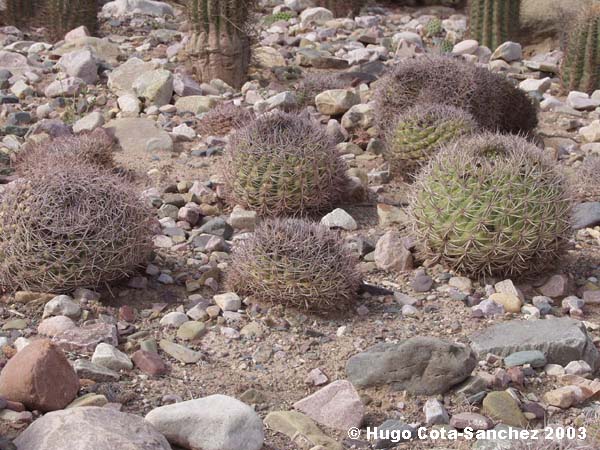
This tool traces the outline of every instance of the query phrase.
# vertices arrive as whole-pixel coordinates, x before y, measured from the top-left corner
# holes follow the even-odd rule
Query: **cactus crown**
[[[521,0],[471,0],[469,6],[470,34],[471,38],[477,40],[480,44],[488,47],[493,50],[501,44],[514,38],[519,28],[520,4]]]
[[[586,9],[576,21],[566,40],[565,54],[561,70],[562,82],[566,89],[583,91],[590,93],[600,88],[600,5],[595,5]]]
[[[324,128],[304,115],[296,114],[277,113],[272,115],[262,116],[233,134],[226,148],[221,169],[229,202],[233,205],[238,204],[254,210],[265,216],[293,215],[303,215],[316,213],[331,207],[339,200],[346,186],[345,165],[338,155]]]
[[[385,138],[386,148],[384,155],[389,162],[393,171],[404,170],[409,170],[426,163],[433,154],[442,147],[463,136],[471,133],[477,129],[476,123],[470,115],[462,110],[454,107],[434,104],[435,105],[417,105],[398,117],[392,126],[387,129]]]
[[[415,232],[425,246],[427,256],[435,258],[460,272],[470,275],[522,276],[542,270],[562,252],[570,232],[570,212],[571,204],[565,179],[540,150],[521,137],[485,133],[458,141],[442,150],[417,178],[411,203]]]
[[[259,300],[317,311],[346,308],[354,299],[360,282],[356,256],[348,250],[339,234],[319,224],[300,219],[269,219],[260,224],[253,236],[248,239],[237,242],[233,250],[232,259],[227,276],[227,284],[229,288],[244,296],[253,296]]]

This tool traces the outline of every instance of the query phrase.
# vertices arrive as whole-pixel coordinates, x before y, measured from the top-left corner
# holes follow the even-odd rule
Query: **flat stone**
[[[522,366],[528,364],[535,368],[544,367],[546,364],[546,359],[545,355],[541,351],[535,350],[529,351],[522,351],[513,353],[504,358],[504,363],[506,367]]]
[[[516,352],[528,350],[539,350],[545,355],[548,363],[559,364],[564,366],[574,360],[584,360],[593,368],[600,367],[600,354],[593,344],[583,324],[579,321],[567,318],[526,321],[513,321],[497,324],[471,336],[471,346],[481,360],[489,353],[504,357]]]
[[[575,230],[596,226],[600,224],[600,202],[584,202],[586,203],[581,203],[574,206],[573,211],[572,225]]]
[[[69,448],[81,450],[172,450],[165,437],[139,416],[123,413],[111,408],[87,407],[78,407],[50,413],[41,417],[31,424],[15,441],[17,448],[31,450],[64,450]]]
[[[0,394],[10,400],[24,404],[29,410],[39,410],[45,412],[62,409],[74,399],[79,389],[79,380],[77,375],[62,351],[46,338],[32,342],[14,356],[10,358],[0,374]]]
[[[264,436],[262,422],[257,413],[249,406],[234,398],[223,395],[213,395],[203,398],[181,402],[153,409],[144,419],[150,423],[172,443],[188,449],[217,450],[260,450],[263,444]]]
[[[178,328],[177,333],[177,337],[183,340],[190,341],[198,339],[207,331],[204,323],[196,321],[189,321],[184,323]]]
[[[92,357],[92,363],[115,371],[124,370],[129,370],[133,368],[133,364],[128,356],[110,344],[104,343],[97,344],[97,346]]]
[[[308,447],[320,446],[328,450],[342,450],[343,446],[333,439],[324,434],[319,428],[314,421],[307,416],[297,411],[275,411],[269,413],[264,420],[265,425],[271,430],[280,433],[297,442],[304,443]]]
[[[304,413],[317,422],[330,428],[346,431],[352,427],[358,427],[361,425],[365,411],[364,406],[358,394],[352,384],[345,380],[340,380],[333,382],[311,395],[295,403],[294,408]]]
[[[100,407],[105,406],[108,402],[107,398],[104,395],[92,393],[89,393],[77,398],[64,409],[86,407]]]
[[[526,427],[528,422],[520,409],[516,400],[507,391],[495,391],[487,394],[483,401],[483,407],[482,412],[491,418],[507,425],[518,427]]]
[[[168,370],[164,362],[157,353],[144,350],[140,349],[135,352],[132,356],[132,360],[136,367],[143,372],[149,375],[154,376],[159,376],[165,374]]]
[[[202,359],[202,353],[194,351],[188,348],[183,346],[164,339],[162,339],[159,343],[160,348],[166,353],[170,356],[177,360],[186,364],[194,364]]]
[[[191,96],[180,97],[175,103],[176,108],[179,113],[186,112],[190,112],[194,114],[199,114],[204,113],[209,111],[217,105],[217,100],[213,97],[197,95],[189,95]]]
[[[464,429],[468,427],[472,428],[474,430],[487,430],[493,428],[493,422],[488,418],[480,414],[469,412],[464,412],[462,413],[454,414],[450,420],[450,425],[458,429]]]
[[[349,379],[355,386],[366,387],[389,384],[395,389],[406,390],[411,393],[419,395],[429,395],[445,393],[453,386],[463,381],[471,374],[477,363],[475,355],[469,347],[443,341],[435,338],[418,336],[397,344],[389,343],[378,344],[366,351],[353,356],[349,359],[346,365],[346,371]]]
[[[83,359],[79,359],[74,362],[73,366],[80,379],[88,379],[99,382],[112,382],[120,380],[120,375],[115,371]]]
[[[132,153],[144,153],[160,151],[171,151],[173,148],[173,143],[169,134],[165,131],[157,126],[156,122],[149,119],[141,118],[120,118],[111,120],[105,125],[105,129],[113,136],[124,151]]]

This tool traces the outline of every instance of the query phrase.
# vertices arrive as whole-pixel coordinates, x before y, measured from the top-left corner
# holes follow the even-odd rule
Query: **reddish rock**
[[[29,410],[39,410],[45,412],[62,409],[70,403],[76,396],[79,389],[79,380],[74,370],[61,350],[48,340],[37,340],[30,344],[11,358],[0,374],[0,394],[14,402],[22,402]]]
[[[317,422],[328,427],[340,430],[347,430],[353,427],[360,427],[364,414],[364,406],[358,394],[350,381],[340,380],[331,383],[313,394],[295,403],[294,408],[304,413]]]
[[[99,343],[107,343],[116,347],[118,344],[117,331],[115,325],[104,323],[95,323],[80,327],[72,328],[54,336],[53,341],[61,348],[66,351],[88,351],[92,352]]]
[[[130,306],[126,305],[119,308],[119,319],[130,323],[135,321],[136,317],[136,310]]]
[[[487,430],[492,428],[494,424],[490,419],[482,415],[476,413],[466,412],[454,414],[450,420],[450,425],[458,429],[464,429],[468,427],[472,428],[474,430]]]
[[[165,364],[158,354],[151,352],[143,350],[137,350],[132,356],[132,360],[136,367],[145,373],[153,376],[157,376],[165,374],[167,372],[167,368]]]
[[[76,328],[76,324],[73,320],[66,316],[62,316],[58,315],[44,320],[38,325],[38,334],[50,337],[54,337],[59,335],[70,329]]]
[[[569,280],[567,276],[563,274],[559,274],[551,276],[539,289],[540,293],[545,296],[553,298],[562,297],[566,296],[568,294]]]

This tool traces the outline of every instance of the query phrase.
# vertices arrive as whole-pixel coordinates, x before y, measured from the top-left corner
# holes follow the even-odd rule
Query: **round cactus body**
[[[570,232],[570,213],[571,205],[564,178],[540,150],[521,137],[486,133],[460,140],[442,150],[416,179],[411,208],[416,234],[424,246],[428,257],[434,258],[460,272],[470,275],[520,276],[543,270],[561,254]]]
[[[439,105],[417,105],[398,117],[394,125],[387,130],[386,143],[386,150],[384,155],[389,162],[393,171],[402,170],[410,170],[424,164],[442,147],[463,136],[471,133],[477,129],[476,123],[468,113],[454,107]]]
[[[395,117],[410,107],[422,103],[437,103],[460,108],[471,114],[480,127],[493,131],[513,133],[530,133],[537,125],[537,111],[525,92],[512,85],[504,76],[492,73],[488,70],[463,61],[446,56],[418,58],[404,63],[378,81],[375,94],[375,108],[378,125],[383,130]]]
[[[229,203],[257,211],[261,216],[295,216],[313,214],[329,209],[337,203],[345,190],[347,181],[344,162],[340,159],[324,128],[303,115],[280,113],[260,117],[247,126],[236,131],[231,137],[225,151],[222,167],[222,173]]]
[[[2,195],[0,202],[0,288],[4,290],[21,289],[55,293],[68,292],[79,287],[93,287],[120,279],[133,272],[145,262],[152,249],[152,212],[146,207],[133,186],[117,176],[89,165],[73,161],[67,166],[51,166],[38,169],[9,187]]]
[[[355,298],[360,282],[360,277],[357,268],[357,259],[345,245],[339,234],[319,224],[301,219],[269,219],[260,224],[251,238],[237,242],[234,247],[227,277],[228,288],[243,296],[253,296],[258,300],[317,311],[322,311],[346,308]]]

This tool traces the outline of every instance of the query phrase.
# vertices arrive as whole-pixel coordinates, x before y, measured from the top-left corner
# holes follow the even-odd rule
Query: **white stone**
[[[303,11],[300,16],[300,22],[303,27],[307,27],[315,24],[320,25],[334,18],[333,13],[329,10],[325,8],[319,7],[309,8]]]
[[[174,15],[174,11],[171,5],[164,2],[148,0],[115,0],[105,4],[102,9],[102,14],[114,17],[121,17],[136,14],[141,14],[161,17],[165,15]]]
[[[551,85],[551,78],[547,77],[542,79],[528,79],[524,80],[519,84],[519,88],[526,92],[534,92],[543,93],[550,89]]]
[[[77,121],[73,125],[73,132],[78,133],[85,131],[92,131],[104,124],[104,117],[101,112],[95,111],[88,114]]]
[[[474,40],[464,40],[454,45],[452,52],[453,54],[460,55],[470,54],[471,55],[475,54],[479,47],[478,41]]]
[[[92,363],[115,371],[124,370],[129,370],[133,368],[133,363],[127,355],[111,345],[106,343],[99,343],[96,347],[91,360]]]
[[[354,218],[344,210],[340,208],[336,208],[336,209],[324,216],[321,220],[321,224],[329,228],[339,228],[350,231],[355,230],[359,227],[358,226]]]
[[[500,45],[493,53],[490,60],[495,60],[500,59],[510,63],[511,62],[520,60],[522,57],[522,49],[521,44],[515,42],[507,41]]]
[[[241,300],[238,295],[232,292],[216,295],[213,297],[215,304],[219,306],[222,311],[238,311],[241,307]]]
[[[70,318],[78,318],[81,314],[81,309],[79,305],[73,301],[71,297],[67,295],[58,295],[45,304],[42,317],[45,318],[53,316],[66,316]]]

